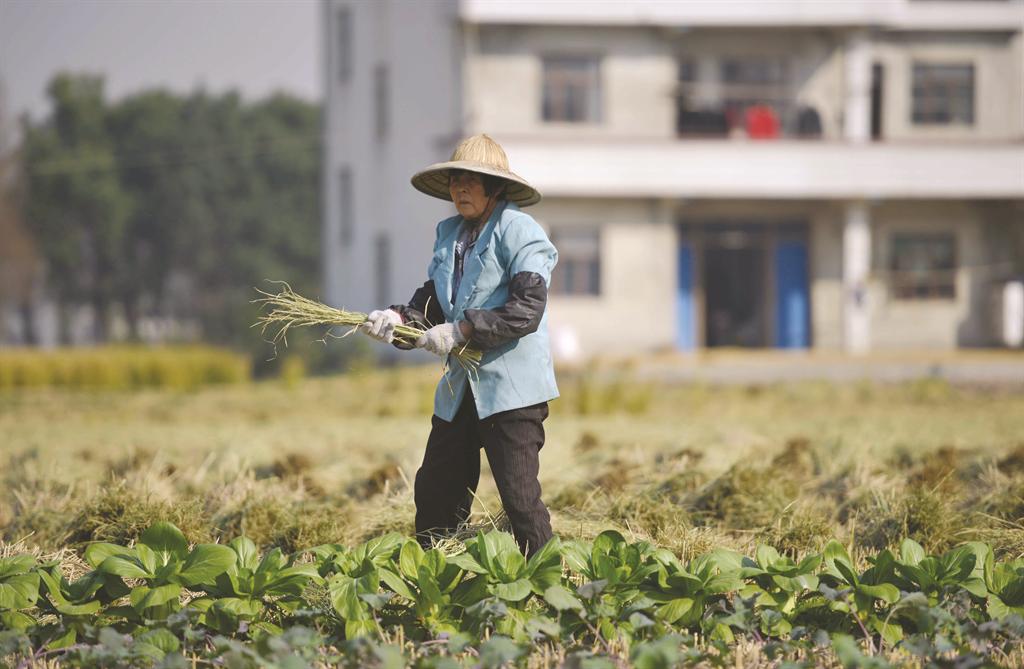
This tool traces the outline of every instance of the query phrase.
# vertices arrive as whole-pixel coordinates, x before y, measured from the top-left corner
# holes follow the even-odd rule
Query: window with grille
[[[375,245],[376,287],[376,304],[386,304],[392,299],[390,281],[391,273],[391,263],[390,241],[387,233],[381,232],[376,236]]]
[[[953,233],[935,233],[931,234],[897,234],[891,238],[890,291],[892,296],[898,299],[955,298],[955,284],[956,260],[955,237]]]
[[[961,124],[972,125],[974,121],[974,103],[975,73],[973,64],[943,64],[915,62],[912,67],[912,121],[916,124]]]
[[[578,56],[543,57],[542,119],[548,122],[558,121],[565,122],[601,122],[600,64],[598,57]]]
[[[743,123],[749,109],[767,107],[778,119],[789,113],[795,102],[791,89],[791,79],[788,60],[783,57],[731,57],[720,61],[720,78],[723,95],[723,105],[730,122],[730,127]]]
[[[378,139],[382,139],[386,137],[389,125],[389,108],[388,69],[386,64],[381,63],[376,66],[374,72],[375,112],[375,125],[376,135]]]
[[[337,70],[339,82],[344,83],[348,82],[351,76],[352,66],[352,25],[351,12],[348,7],[340,7],[337,12]]]
[[[347,247],[351,245],[353,237],[353,206],[352,199],[353,193],[351,172],[348,167],[343,167],[339,170],[338,181],[339,205],[339,242],[342,247]]]
[[[553,232],[552,241],[558,251],[558,260],[553,272],[551,282],[551,290],[554,295],[599,295],[601,290],[600,279],[600,235],[597,229],[569,230]]]

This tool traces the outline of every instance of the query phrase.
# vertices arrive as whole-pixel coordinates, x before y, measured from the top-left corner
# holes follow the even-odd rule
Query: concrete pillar
[[[844,127],[843,135],[846,140],[853,143],[864,143],[870,141],[871,87],[871,52],[867,31],[857,30],[848,35],[844,49],[845,75]]]
[[[867,285],[867,281],[870,268],[871,240],[869,208],[864,201],[851,201],[846,204],[844,214],[843,245],[843,316],[844,348],[848,353],[857,354],[866,353],[870,347],[870,324]]]

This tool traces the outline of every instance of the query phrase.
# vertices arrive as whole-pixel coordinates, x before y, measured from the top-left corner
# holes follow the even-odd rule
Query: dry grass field
[[[685,554],[715,544],[747,549],[766,539],[791,553],[817,549],[831,536],[872,552],[908,533],[938,551],[966,539],[983,538],[1016,558],[1024,547],[1024,395],[1007,391],[957,388],[933,379],[895,385],[806,382],[765,386],[654,385],[608,371],[560,375],[561,397],[552,402],[542,460],[542,486],[559,536],[589,538],[605,527],[619,528],[632,537],[650,539]],[[409,487],[428,435],[436,367],[369,371],[296,382],[269,381],[185,391],[89,392],[37,389],[0,394],[2,481],[0,528],[5,541],[52,548],[100,539],[127,539],[154,518],[170,515],[195,540],[216,540],[242,530],[262,544],[294,548],[322,541],[357,542],[387,529],[411,531],[413,506]],[[486,467],[474,510],[480,523],[501,509]]]

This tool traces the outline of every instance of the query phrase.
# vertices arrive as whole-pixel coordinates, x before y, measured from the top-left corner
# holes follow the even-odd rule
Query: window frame
[[[963,60],[911,58],[910,63],[910,124],[917,127],[975,127],[977,123],[977,104],[978,68],[974,60]],[[966,68],[969,74],[969,113],[966,120],[953,112],[959,105],[955,104],[952,91],[954,84],[945,83],[940,86],[928,81],[921,83],[917,80],[919,68]],[[938,88],[938,93],[934,90],[929,91],[926,100],[930,108],[920,109],[926,103],[918,96],[919,90],[929,83],[933,89]],[[949,117],[945,120],[938,118],[943,112]]]
[[[353,70],[353,57],[354,51],[352,47],[353,29],[353,12],[349,6],[343,5],[338,7],[335,16],[335,32],[337,48],[336,63],[335,61],[338,82],[345,85],[351,81]]]
[[[354,210],[353,195],[354,191],[352,169],[347,165],[343,165],[338,169],[337,180],[339,199],[339,224],[338,237],[339,245],[343,248],[350,248],[354,240],[353,214]]]
[[[592,52],[573,53],[561,52],[540,53],[540,101],[539,116],[540,122],[546,124],[599,125],[605,122],[605,86],[603,81],[604,61],[604,54]],[[555,61],[586,61],[593,64],[593,72],[589,75],[594,89],[583,99],[591,101],[587,103],[589,112],[580,119],[549,116],[549,111],[553,103],[549,102],[549,65]],[[571,109],[571,104],[566,100],[567,96],[563,92],[561,104],[563,110]]]
[[[889,234],[888,281],[888,291],[891,299],[902,302],[918,302],[928,300],[939,300],[953,303],[958,299],[957,278],[959,262],[958,238],[955,231],[911,231],[894,231]],[[913,276],[914,270],[901,268],[897,254],[899,243],[919,242],[923,240],[948,242],[950,246],[949,258],[951,267],[926,268],[925,273],[935,273],[939,277],[920,279]]]
[[[387,231],[378,231],[374,238],[374,260],[376,271],[375,282],[376,304],[386,304],[392,300],[391,279],[391,268],[392,257],[391,238]]]
[[[375,135],[378,140],[385,140],[388,134],[390,125],[390,91],[389,84],[390,74],[388,64],[384,62],[378,62],[374,67],[373,77],[374,81],[374,111]]]
[[[550,238],[558,251],[558,259],[551,276],[552,296],[563,298],[597,298],[602,296],[604,288],[602,278],[602,253],[603,231],[600,225],[573,227],[552,230]],[[585,234],[594,236],[594,250],[593,257],[588,257],[582,254],[573,253],[571,247],[559,248],[560,237]],[[576,274],[585,275],[590,279],[577,285],[575,280]],[[583,268],[585,272],[579,272]]]

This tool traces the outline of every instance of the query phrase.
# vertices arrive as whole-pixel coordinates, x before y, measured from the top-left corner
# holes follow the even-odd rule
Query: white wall
[[[572,296],[552,294],[548,297],[549,329],[553,339],[557,338],[559,328],[572,328],[585,354],[626,353],[674,346],[676,331],[674,308],[676,297],[676,251],[678,244],[668,208],[657,201],[593,200],[585,201],[549,198],[530,208],[530,213],[549,231],[577,227],[600,227],[600,296]],[[554,355],[558,357],[558,347],[554,345]]]
[[[950,349],[962,346],[978,346],[992,343],[985,297],[987,280],[994,275],[987,266],[993,261],[985,242],[987,221],[982,210],[968,202],[947,203],[887,202],[872,208],[872,279],[870,283],[872,346],[876,349]],[[934,232],[950,232],[956,236],[956,261],[955,298],[896,299],[890,294],[887,271],[890,266],[891,238],[892,233],[909,231]]]
[[[871,46],[873,61],[882,64],[884,71],[883,102],[883,139],[888,141],[917,140],[942,141],[985,140],[1024,141],[1024,56],[1021,49],[1022,36],[1018,33],[918,34],[894,34],[877,36]],[[912,66],[915,61],[949,64],[973,64],[975,72],[975,116],[973,125],[958,124],[942,125],[912,123]]]
[[[361,312],[407,301],[425,279],[437,222],[454,211],[452,205],[417,192],[408,181],[413,174],[429,164],[447,159],[462,133],[461,103],[462,57],[454,0],[423,3],[384,1],[370,3],[345,0],[331,0],[324,5],[325,59],[324,77],[327,102],[323,241],[325,265],[325,291],[328,302]],[[336,74],[337,44],[334,13],[340,6],[348,6],[353,16],[352,77],[348,84],[338,85]],[[338,171],[342,165],[350,165],[352,176],[354,235],[352,247],[343,248],[339,241],[340,198],[338,191]],[[379,62],[388,65],[388,128],[384,138],[377,138],[373,70]],[[390,290],[382,305],[377,303],[376,235],[383,232],[389,235],[391,248]]]
[[[673,93],[676,74],[676,63],[670,52],[670,44],[660,31],[649,29],[592,29],[572,27],[484,26],[473,30],[472,58],[467,67],[469,118],[472,132],[486,132],[509,136],[551,137],[561,140],[594,137],[669,138],[675,135]],[[598,123],[542,122],[542,55],[582,54],[599,56],[603,120]]]

